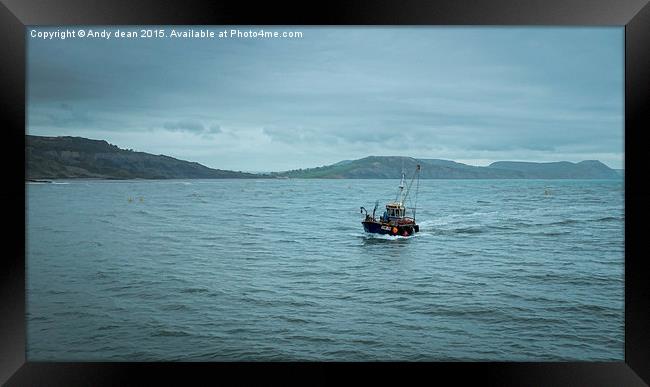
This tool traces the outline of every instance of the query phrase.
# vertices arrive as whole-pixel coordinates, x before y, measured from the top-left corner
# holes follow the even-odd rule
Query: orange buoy
[[[393,227],[392,232],[394,233],[392,234],[397,234],[398,230],[398,229],[397,227]]]

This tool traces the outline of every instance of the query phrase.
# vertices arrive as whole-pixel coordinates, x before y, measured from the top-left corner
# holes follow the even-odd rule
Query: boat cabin
[[[394,203],[388,203],[386,206],[386,211],[384,214],[386,219],[403,218],[405,215],[405,208],[403,204],[396,202],[392,202]]]

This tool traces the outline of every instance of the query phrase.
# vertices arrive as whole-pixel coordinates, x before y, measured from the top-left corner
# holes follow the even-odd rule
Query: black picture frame
[[[650,7],[647,0],[529,0],[431,1],[421,0],[365,2],[361,1],[293,2],[159,1],[62,0],[49,2],[34,0],[2,0],[0,7],[0,106],[3,144],[2,159],[6,174],[1,196],[5,205],[3,241],[4,253],[0,263],[0,382],[10,386],[39,385],[131,385],[152,384],[152,380],[188,382],[203,375],[210,384],[225,381],[226,375],[236,377],[235,382],[244,383],[261,376],[263,381],[298,379],[295,370],[314,373],[303,381],[342,381],[347,379],[333,372],[355,370],[373,379],[403,381],[405,377],[420,376],[426,382],[436,382],[450,377],[456,382],[474,381],[484,385],[571,385],[608,386],[647,385],[650,381],[650,293],[646,284],[650,281],[643,234],[648,212],[650,190],[644,187],[645,169],[643,133],[649,127],[650,55]],[[25,27],[39,25],[330,25],[343,24],[366,25],[450,25],[625,26],[625,362],[513,363],[504,362],[436,363],[85,363],[35,363],[25,361],[26,330],[25,313],[25,92],[26,50]]]

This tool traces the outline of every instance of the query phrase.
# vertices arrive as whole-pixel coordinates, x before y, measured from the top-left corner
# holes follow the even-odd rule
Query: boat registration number
[[[383,230],[387,230],[390,231],[391,229],[391,227],[389,226],[381,226],[382,231]]]

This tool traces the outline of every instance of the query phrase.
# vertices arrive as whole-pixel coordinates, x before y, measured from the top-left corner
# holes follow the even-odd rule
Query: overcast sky
[[[624,103],[624,27],[586,28],[473,28],[445,27],[339,28],[283,27],[264,30],[304,32],[301,39],[41,39],[28,37],[28,134],[52,136],[79,136],[108,141],[120,147],[196,161],[213,168],[252,171],[273,171],[311,167],[373,155],[402,155],[411,157],[448,159],[482,166],[498,160],[549,161],[598,159],[613,168],[623,167]],[[62,28],[41,28],[37,31],[54,31]],[[227,27],[211,27],[218,32]]]

